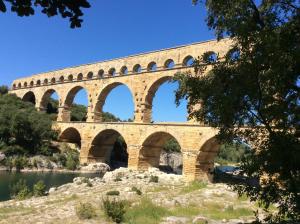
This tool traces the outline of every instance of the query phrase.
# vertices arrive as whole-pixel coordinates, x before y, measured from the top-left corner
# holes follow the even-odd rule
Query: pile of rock
[[[110,171],[110,166],[104,163],[92,163],[85,166],[83,166],[79,169],[83,172],[91,172],[95,173],[104,174],[109,171]]]
[[[121,180],[119,181],[125,180],[131,182],[135,181],[133,182],[149,183],[150,179],[154,177],[157,177],[158,182],[162,183],[163,184],[179,184],[184,182],[183,178],[181,175],[171,174],[167,174],[163,172],[156,168],[151,168],[147,171],[139,171],[133,170],[126,168],[120,168],[111,172],[107,172],[103,177],[104,182],[112,182],[116,180]]]

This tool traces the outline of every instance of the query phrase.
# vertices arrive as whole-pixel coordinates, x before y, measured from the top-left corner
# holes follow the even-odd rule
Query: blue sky
[[[201,4],[193,7],[191,0],[129,0],[125,1],[113,0],[102,1],[90,0],[92,8],[85,10],[83,27],[79,29],[70,29],[68,21],[59,17],[49,18],[39,13],[32,17],[21,18],[10,12],[0,15],[0,25],[1,29],[0,42],[0,84],[10,85],[14,79],[33,74],[80,64],[88,63],[171,47],[214,38],[213,32],[209,31],[205,23],[205,7]],[[166,83],[159,88],[153,103],[153,121],[184,121],[186,117],[186,101],[177,109],[174,102],[174,92],[176,84]],[[105,102],[104,111],[109,111],[123,119],[132,118],[133,104],[130,92],[123,85],[112,91]],[[86,103],[85,93],[80,93],[76,98],[76,103]]]

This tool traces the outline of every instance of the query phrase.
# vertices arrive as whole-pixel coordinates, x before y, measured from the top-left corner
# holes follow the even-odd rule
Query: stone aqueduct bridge
[[[15,94],[24,100],[33,102],[38,109],[42,111],[46,109],[51,95],[55,92],[59,95],[59,110],[57,122],[53,125],[60,131],[60,139],[67,142],[76,143],[81,146],[80,159],[81,164],[98,161],[105,162],[109,156],[114,143],[118,136],[122,136],[127,144],[128,164],[129,168],[144,170],[150,167],[158,166],[161,149],[167,140],[174,137],[180,145],[183,156],[183,174],[188,180],[207,178],[209,171],[213,166],[213,161],[219,147],[214,137],[218,131],[210,127],[202,126],[192,121],[181,123],[151,123],[152,102],[156,92],[160,85],[169,80],[178,72],[193,71],[188,64],[190,58],[199,56],[208,51],[213,51],[221,56],[225,54],[232,42],[227,39],[220,41],[210,41],[183,46],[106,61],[78,66],[39,74],[20,79],[14,81],[10,92]],[[110,91],[120,85],[126,85],[131,92],[134,102],[134,122],[118,122],[114,123],[102,122],[102,108]],[[87,122],[70,122],[70,109],[76,94],[80,89],[85,89],[88,96]]]

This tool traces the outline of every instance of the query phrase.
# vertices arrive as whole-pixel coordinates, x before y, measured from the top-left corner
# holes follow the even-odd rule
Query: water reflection
[[[74,178],[79,176],[90,177],[99,177],[99,174],[79,173],[65,173],[43,172],[37,172],[23,173],[9,172],[1,171],[0,174],[0,201],[8,200],[11,199],[10,196],[10,186],[11,186],[21,179],[25,179],[27,183],[28,186],[32,189],[33,185],[38,181],[40,180],[44,181],[45,184],[48,191],[51,187],[56,187],[64,184],[72,182]]]

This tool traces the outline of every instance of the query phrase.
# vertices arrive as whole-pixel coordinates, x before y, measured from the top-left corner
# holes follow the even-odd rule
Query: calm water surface
[[[76,173],[64,173],[40,172],[20,173],[12,172],[0,171],[0,201],[3,201],[11,199],[10,196],[10,186],[14,184],[20,179],[25,179],[27,183],[28,186],[32,189],[33,185],[38,181],[40,180],[44,181],[48,191],[51,187],[56,187],[64,184],[72,182],[74,178],[79,176],[88,177],[99,177],[99,174]]]

